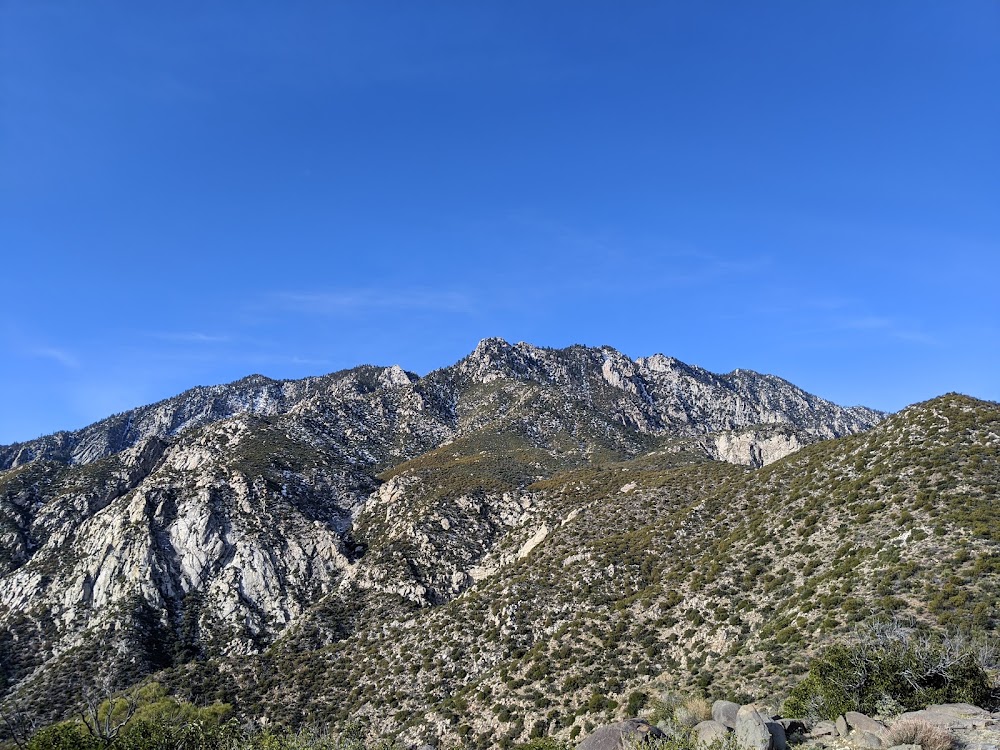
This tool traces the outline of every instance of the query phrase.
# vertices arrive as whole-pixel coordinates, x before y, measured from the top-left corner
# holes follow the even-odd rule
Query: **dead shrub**
[[[693,727],[702,721],[712,719],[711,703],[706,699],[702,697],[689,697],[676,707],[674,713],[674,718],[677,723],[686,727]]]
[[[912,719],[899,721],[891,725],[886,742],[889,747],[906,744],[918,744],[925,750],[953,750],[956,744],[954,735],[949,731],[925,721]]]

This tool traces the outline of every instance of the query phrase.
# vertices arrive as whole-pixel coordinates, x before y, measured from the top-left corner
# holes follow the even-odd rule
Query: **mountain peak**
[[[388,387],[392,387],[412,384],[414,381],[419,380],[419,376],[404,370],[398,365],[393,365],[384,369],[379,378],[381,383]]]
[[[503,378],[519,380],[531,379],[538,370],[538,355],[542,350],[523,342],[513,345],[502,338],[493,337],[481,340],[474,351],[459,363],[459,367],[466,376],[484,383]]]
[[[473,353],[475,355],[511,348],[511,344],[501,337],[486,337],[479,341]]]

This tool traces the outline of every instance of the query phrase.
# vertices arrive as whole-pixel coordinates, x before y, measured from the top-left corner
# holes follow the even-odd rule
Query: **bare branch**
[[[10,713],[0,710],[0,717],[16,748],[25,748],[30,738],[38,728],[38,722],[36,717],[16,705]]]
[[[109,747],[136,713],[139,700],[138,691],[133,689],[123,694],[115,695],[110,679],[106,678],[95,688],[84,693],[84,708],[79,712],[79,716],[90,734],[101,742],[102,746]]]

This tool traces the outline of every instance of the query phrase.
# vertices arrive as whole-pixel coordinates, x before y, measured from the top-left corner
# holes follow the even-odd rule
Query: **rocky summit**
[[[720,376],[660,354],[634,360],[609,347],[549,349],[488,338],[459,363],[421,377],[400,368],[367,366],[295,382],[252,376],[225,386],[205,387],[68,432],[0,448],[0,701],[51,722],[73,712],[85,687],[101,680],[122,689],[153,679],[176,695],[201,703],[223,699],[250,721],[343,726],[352,721],[413,742],[509,743],[535,736],[580,737],[603,723],[628,718],[656,683],[693,691],[782,689],[795,682],[813,648],[840,638],[871,611],[906,612],[937,627],[959,620],[993,628],[1000,567],[993,510],[1000,473],[1000,412],[997,405],[951,394],[888,416],[869,408],[836,406],[771,375],[739,370]]]

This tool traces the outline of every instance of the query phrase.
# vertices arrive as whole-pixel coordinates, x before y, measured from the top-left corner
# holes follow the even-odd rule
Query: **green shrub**
[[[90,736],[86,729],[76,723],[62,723],[47,727],[34,734],[27,744],[27,750],[98,750],[99,745],[96,739]]]
[[[833,718],[852,710],[872,715],[878,714],[880,707],[890,704],[899,706],[904,710],[915,710],[934,703],[961,702],[981,705],[989,700],[992,686],[990,676],[979,662],[972,641],[923,633],[896,625],[875,624],[867,627],[858,643],[848,646],[839,645],[830,647],[811,663],[808,676],[792,690],[783,708],[784,716]]]
[[[551,737],[538,737],[532,739],[525,743],[515,746],[515,750],[569,750],[570,744]]]
[[[93,737],[82,723],[66,722],[46,727],[34,735],[26,746],[26,750],[149,750],[367,750],[393,750],[396,746],[390,741],[366,742],[363,731],[350,727],[338,737],[323,731],[259,731],[246,730],[233,720],[222,724],[202,720],[186,721],[160,717],[155,719],[133,719],[112,742],[106,742]],[[561,746],[538,746],[532,750],[566,750]]]
[[[626,713],[629,717],[633,717],[637,716],[640,710],[647,704],[649,697],[645,692],[639,691],[633,691],[628,697]]]

